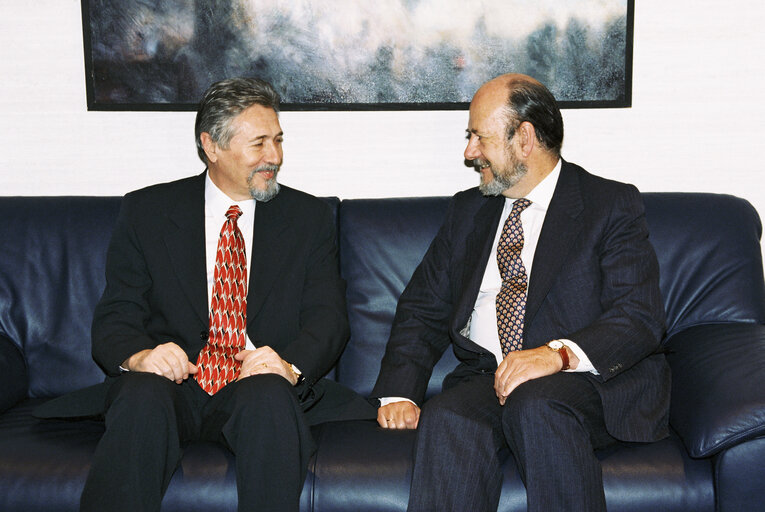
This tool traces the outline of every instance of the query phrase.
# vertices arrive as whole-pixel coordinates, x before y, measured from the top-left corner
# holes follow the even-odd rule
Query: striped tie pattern
[[[201,351],[197,361],[198,371],[195,377],[201,386],[208,394],[212,395],[237,378],[242,363],[234,359],[235,354],[245,349],[246,324],[247,266],[245,242],[236,220],[242,215],[241,209],[233,204],[226,212],[226,220],[221,230],[217,248],[210,313],[208,342]]]
[[[523,326],[527,294],[527,277],[526,270],[521,259],[521,251],[524,245],[524,236],[520,218],[521,212],[531,204],[529,200],[522,198],[514,202],[511,212],[504,225],[497,247],[497,260],[502,282],[501,288],[496,298],[497,325],[503,356],[514,350],[521,350],[523,342]]]

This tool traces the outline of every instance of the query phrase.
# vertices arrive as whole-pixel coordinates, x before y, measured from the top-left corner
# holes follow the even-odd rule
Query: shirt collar
[[[539,208],[543,209],[545,211],[548,209],[558,181],[562,165],[562,160],[558,159],[557,163],[551,172],[535,187],[527,194],[526,198]]]
[[[229,207],[233,205],[238,205],[241,209],[243,213],[242,217],[248,217],[254,214],[256,203],[255,199],[251,199],[240,201],[235,201],[230,198],[214,184],[210,177],[208,171],[205,178],[205,209],[206,215],[215,217],[220,216],[222,219]]]

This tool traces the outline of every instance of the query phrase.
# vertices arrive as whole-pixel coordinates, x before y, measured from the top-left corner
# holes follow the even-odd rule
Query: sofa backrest
[[[340,210],[340,260],[342,274],[347,283],[348,312],[351,330],[350,340],[336,367],[336,379],[368,397],[374,386],[390,331],[398,299],[435,235],[445,216],[449,201],[446,197],[343,200]],[[440,389],[440,382],[447,373],[456,367],[457,361],[451,350],[447,350],[434,370],[428,390],[429,396]]]
[[[8,338],[19,347],[25,358],[29,380],[29,396],[34,397],[53,396],[102,381],[105,376],[91,358],[90,345],[90,326],[95,305],[105,286],[104,272],[107,246],[115,223],[121,199],[117,197],[1,197],[0,202],[0,315],[0,335]]]
[[[30,397],[54,396],[101,381],[104,376],[90,355],[90,327],[93,311],[103,289],[106,250],[120,204],[118,197],[0,197],[0,335],[19,348],[27,364]],[[710,194],[643,193],[651,235],[661,266],[661,287],[668,314],[668,330],[670,334],[701,323],[744,322],[765,323],[765,293],[760,246],[761,225],[755,209],[744,200],[730,196]],[[351,339],[337,366],[335,378],[365,395],[371,392],[385,347],[398,298],[433,238],[445,214],[449,198],[431,197],[424,198],[344,200],[339,206],[339,238],[341,269],[347,283]],[[429,395],[438,391],[443,377],[457,362],[448,349],[431,378]],[[330,198],[326,200],[337,209],[338,199]]]
[[[765,287],[760,246],[761,226],[757,212],[746,200],[726,195],[690,193],[645,193],[644,198],[651,241],[656,250],[660,265],[660,284],[667,311],[668,335],[701,323],[740,322],[765,323]],[[369,394],[375,382],[395,311],[397,300],[437,231],[447,209],[449,197],[426,198],[343,200],[340,211],[340,243],[341,267],[348,286],[347,296],[351,329],[351,339],[336,368],[338,380],[364,394]],[[434,370],[427,394],[438,393],[444,376],[456,366],[456,358],[448,349]]]
[[[659,262],[661,279],[660,284],[667,314],[667,337],[694,325],[714,323],[739,322],[765,323],[765,287],[760,240],[762,232],[761,220],[749,201],[729,195],[705,193],[643,193],[651,241],[655,248]]]

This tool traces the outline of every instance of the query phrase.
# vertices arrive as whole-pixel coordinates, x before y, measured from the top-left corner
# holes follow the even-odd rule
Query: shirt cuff
[[[564,370],[567,372],[589,372],[595,375],[599,375],[599,372],[595,368],[583,350],[573,341],[566,339],[560,339],[561,342],[576,355],[579,360],[579,363],[576,369],[572,369]]]
[[[383,398],[379,398],[380,403],[380,407],[393,403],[407,401],[415,405],[416,406],[417,404],[411,400],[403,397],[381,397]]]

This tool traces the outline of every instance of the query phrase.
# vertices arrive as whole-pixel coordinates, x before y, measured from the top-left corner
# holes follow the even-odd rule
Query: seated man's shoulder
[[[173,203],[179,199],[188,199],[194,196],[195,192],[204,194],[204,179],[200,176],[195,176],[164,183],[155,184],[127,193],[123,199],[123,205],[128,205],[138,209],[148,209],[161,208]]]
[[[281,184],[280,185],[280,190],[277,196],[290,201],[303,203],[316,206],[328,204],[327,202],[337,198],[319,198],[306,192]]]
[[[120,216],[123,222],[149,232],[160,233],[166,228],[166,224],[159,220],[174,216],[178,218],[184,218],[185,214],[177,212],[187,212],[196,205],[201,205],[204,198],[204,179],[202,175],[169,182],[151,185],[128,193],[122,199]]]
[[[605,204],[622,203],[636,200],[641,201],[639,191],[634,185],[627,183],[607,178],[593,174],[574,164],[567,165],[576,172],[584,195],[588,202],[604,203]]]
[[[280,190],[276,197],[270,201],[274,204],[280,204],[294,212],[299,212],[304,216],[316,216],[320,218],[333,215],[333,210],[340,201],[335,197],[320,198],[310,194],[284,185],[280,185]],[[303,217],[307,220],[310,218]]]
[[[453,207],[460,209],[468,208],[469,209],[479,208],[488,202],[495,201],[499,202],[504,201],[504,196],[486,196],[482,193],[480,191],[478,187],[473,187],[468,189],[457,192],[452,198]]]

